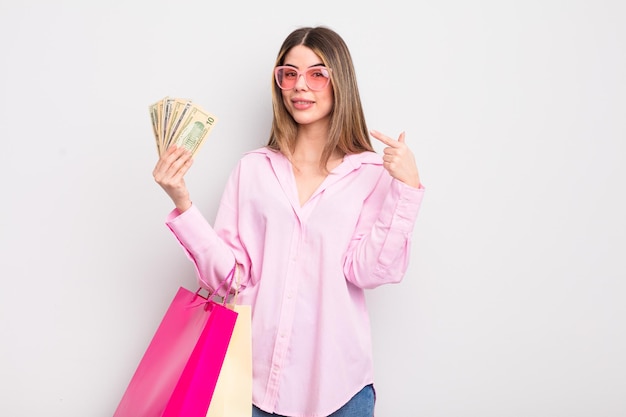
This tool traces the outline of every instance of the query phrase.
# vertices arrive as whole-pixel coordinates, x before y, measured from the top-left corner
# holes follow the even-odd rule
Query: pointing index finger
[[[397,141],[387,136],[376,130],[371,130],[370,133],[372,136],[383,143],[388,146],[393,147],[397,146]]]

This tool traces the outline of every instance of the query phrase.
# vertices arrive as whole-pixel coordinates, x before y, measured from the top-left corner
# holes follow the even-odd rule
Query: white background
[[[353,54],[369,127],[394,136],[405,130],[427,190],[415,230],[412,263],[404,282],[369,292],[375,348],[378,417],[406,416],[449,417],[614,417],[626,415],[626,201],[626,5],[620,1],[353,1],[153,1],[149,2],[0,0],[0,279],[0,416],[110,417],[177,287],[195,288],[194,269],[163,222],[172,204],[151,177],[157,153],[146,108],[166,95],[191,98],[220,119],[187,177],[193,200],[212,222],[226,177],[243,152],[266,143],[269,131],[271,70],[281,42],[290,31],[302,25],[327,25],[342,34]]]

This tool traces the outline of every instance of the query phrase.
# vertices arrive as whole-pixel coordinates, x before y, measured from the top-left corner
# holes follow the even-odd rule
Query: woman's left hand
[[[418,169],[412,152],[405,143],[405,133],[402,132],[397,141],[377,131],[373,130],[369,133],[388,147],[384,148],[383,163],[384,168],[388,171],[391,176],[408,185],[416,188],[420,188],[420,181]]]

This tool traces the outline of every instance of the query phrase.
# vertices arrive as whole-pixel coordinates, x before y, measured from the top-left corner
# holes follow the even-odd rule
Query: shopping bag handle
[[[226,282],[228,282],[228,290],[225,296],[222,297],[221,304],[225,305],[231,288],[233,283],[235,272],[236,270],[238,273],[238,265],[235,261],[235,264],[228,274],[225,279],[221,281],[219,285],[205,296],[200,293],[205,288],[199,287],[195,294],[195,295],[204,299],[208,301],[212,300],[216,295],[219,296],[218,291],[223,287]],[[238,287],[236,291],[238,292]]]
[[[239,265],[236,261],[235,263],[234,270],[234,275],[235,291],[231,299],[231,304],[236,304],[237,298],[239,293],[240,279],[240,270]],[[232,284],[231,287],[232,289]]]

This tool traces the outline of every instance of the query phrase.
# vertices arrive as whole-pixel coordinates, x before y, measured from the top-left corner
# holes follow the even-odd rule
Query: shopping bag
[[[238,313],[226,306],[226,299],[221,302],[212,300],[217,290],[205,297],[200,294],[200,289],[194,293],[180,286],[165,314],[127,387],[113,417],[204,417],[208,409],[235,325]],[[232,280],[232,271],[225,281]]]
[[[237,319],[226,354],[206,417],[251,417],[252,413],[252,363],[251,340],[251,306],[237,304],[237,298],[238,290],[227,305],[227,307],[237,312]],[[238,289],[238,270],[236,266],[236,277]]]

